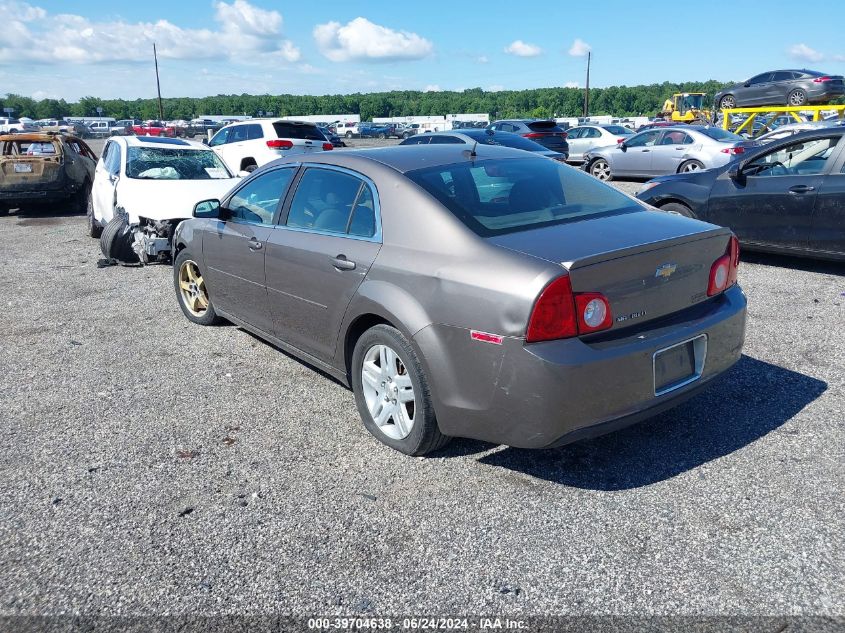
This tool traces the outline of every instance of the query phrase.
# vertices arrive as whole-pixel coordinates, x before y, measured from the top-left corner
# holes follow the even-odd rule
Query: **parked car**
[[[175,128],[171,127],[160,121],[154,120],[148,120],[139,125],[134,125],[131,129],[132,133],[137,136],[168,137],[172,138],[176,136],[176,132]]]
[[[835,120],[822,120],[824,121],[807,122],[786,124],[779,126],[773,130],[755,138],[758,143],[763,144],[789,137],[800,132],[829,127],[833,127],[845,125],[845,121]]]
[[[70,134],[74,136],[81,137],[87,132],[87,128],[83,124],[70,122],[62,119],[43,119],[33,122],[40,132],[50,132]]]
[[[711,171],[661,177],[646,183],[637,197],[653,206],[731,228],[746,248],[788,254],[803,254],[826,259],[845,259],[845,151],[845,128],[837,126],[803,132],[770,143],[743,156],[741,160]]]
[[[585,125],[567,129],[567,140],[569,151],[568,161],[577,162],[583,162],[585,153],[593,149],[608,146],[613,146],[630,138],[634,132],[620,125]]]
[[[334,148],[345,147],[345,143],[341,139],[336,133],[332,131],[330,127],[317,126],[322,133],[325,138],[331,143]]]
[[[101,159],[97,164],[90,201],[87,208],[89,236],[99,238],[104,256],[124,262],[140,262],[163,261],[170,257],[173,231],[179,222],[191,216],[195,203],[209,195],[223,196],[239,181],[213,150],[198,142],[179,139],[129,136],[113,138],[106,143]]]
[[[552,151],[540,144],[513,133],[497,131],[490,129],[479,129],[471,128],[458,131],[439,132],[413,136],[400,142],[401,146],[412,145],[467,144],[475,146],[475,144],[496,145],[532,152],[559,161],[566,161],[568,148],[561,152]]]
[[[13,118],[0,118],[0,134],[12,134],[22,132],[37,132],[39,128],[28,122]]]
[[[281,119],[254,119],[226,125],[208,143],[232,169],[251,171],[263,165],[286,155],[328,151],[333,149],[333,144],[326,139],[314,123]]]
[[[459,144],[432,148],[394,147],[299,155],[262,167],[223,199],[199,202],[191,219],[179,225],[175,238],[174,286],[181,309],[191,322],[207,325],[226,318],[351,386],[365,427],[386,446],[419,456],[442,447],[454,435],[527,448],[556,446],[619,428],[679,403],[711,383],[741,357],[747,301],[737,283],[738,245],[727,229],[656,211],[568,166],[518,150],[479,144],[474,160]]]
[[[80,212],[85,211],[89,192],[94,178],[94,170],[97,157],[84,141],[78,137],[64,134],[38,132],[0,135],[0,215],[7,215],[10,209],[25,206],[65,203],[69,203],[72,209]]]
[[[792,69],[765,72],[755,76],[744,82],[730,87],[718,93],[714,98],[718,109],[727,109],[737,107],[776,105],[801,106],[817,103],[826,103],[845,94],[845,86],[842,75],[831,75],[816,71],[803,69],[799,70]]]
[[[92,121],[87,126],[87,135],[94,138],[105,138],[113,136],[124,136],[130,134],[130,128],[120,121]]]
[[[615,177],[648,177],[679,172],[686,172],[707,169],[724,165],[750,148],[758,146],[755,141],[751,141],[717,127],[707,126],[682,125],[673,127],[648,130],[634,135],[616,146],[593,149],[585,154],[583,168],[598,179],[608,181]]]
[[[568,153],[567,134],[552,120],[535,120],[525,119],[523,120],[504,120],[496,121],[485,128],[490,130],[515,133],[538,143],[550,150],[562,153]]]

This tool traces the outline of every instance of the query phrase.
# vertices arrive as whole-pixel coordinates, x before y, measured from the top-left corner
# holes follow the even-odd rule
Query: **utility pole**
[[[159,117],[160,120],[163,121],[163,110],[161,96],[159,74],[157,61],[157,57],[156,46],[153,42],[154,58],[155,68],[158,99]]]
[[[588,51],[587,58],[586,82],[585,91],[584,116],[585,118],[589,116],[589,103],[590,81],[590,71],[591,55],[591,51]]]

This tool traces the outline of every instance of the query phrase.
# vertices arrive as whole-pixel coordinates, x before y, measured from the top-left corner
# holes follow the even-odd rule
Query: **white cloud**
[[[495,92],[504,91],[505,89],[504,85],[499,84],[495,84],[487,87],[486,90],[488,92]]]
[[[576,38],[571,46],[568,51],[568,55],[576,57],[583,57],[587,55],[591,50],[591,46],[579,38]]]
[[[574,81],[569,81],[564,84],[565,89],[566,88],[579,88],[580,86],[578,82]]]
[[[513,55],[521,57],[533,57],[538,56],[542,53],[542,49],[536,45],[524,42],[521,40],[516,40],[506,47],[505,47],[504,52]]]
[[[317,25],[313,31],[313,36],[321,53],[330,60],[335,62],[356,61],[381,61],[414,60],[429,56],[433,51],[433,43],[415,33],[404,31],[397,31],[374,23],[361,16],[344,25],[334,21]]]
[[[155,22],[94,21],[80,15],[66,14],[51,15],[42,9],[23,3],[0,0],[0,15],[4,15],[5,21],[0,39],[0,64],[28,62],[53,64],[59,62],[78,64],[149,61],[153,41],[161,59],[195,60],[208,59],[246,59],[259,54],[266,61],[274,59],[287,62],[297,61],[301,56],[299,49],[282,35],[283,16],[276,11],[259,9],[245,0],[219,1],[214,3],[214,19],[219,25],[218,30],[183,28],[163,19]]]
[[[789,49],[789,53],[793,58],[804,61],[815,62],[821,61],[825,58],[824,54],[810,47],[803,43],[793,45]]]
[[[443,90],[442,89],[439,85],[435,84],[430,84],[425,87],[423,91],[426,92],[440,92]]]
[[[836,54],[831,56],[831,60],[835,62],[845,62],[845,55],[840,54]]]

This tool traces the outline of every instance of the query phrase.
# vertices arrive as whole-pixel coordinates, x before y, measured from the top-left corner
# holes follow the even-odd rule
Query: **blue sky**
[[[380,91],[396,89],[458,90],[474,87],[496,90],[584,84],[585,51],[593,51],[592,86],[631,85],[666,81],[744,79],[763,70],[784,67],[809,67],[837,74],[845,74],[845,39],[841,36],[845,5],[827,5],[822,12],[797,16],[794,3],[773,1],[752,10],[724,11],[727,5],[665,2],[540,3],[536,10],[519,3],[430,0],[418,3],[325,1],[314,3],[249,0],[138,1],[0,0],[0,13],[6,22],[0,35],[0,92],[74,100],[86,95],[128,98],[155,96],[150,41],[157,40],[163,96],[199,96],[222,93],[318,94]]]

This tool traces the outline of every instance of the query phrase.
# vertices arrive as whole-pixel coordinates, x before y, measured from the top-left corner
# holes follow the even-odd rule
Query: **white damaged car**
[[[126,263],[167,261],[170,257],[171,239],[176,227],[182,220],[192,217],[193,208],[198,201],[213,198],[222,198],[239,180],[216,153],[201,143],[176,138],[127,136],[113,138],[108,141],[97,165],[87,209],[89,236],[99,238],[104,257]]]

